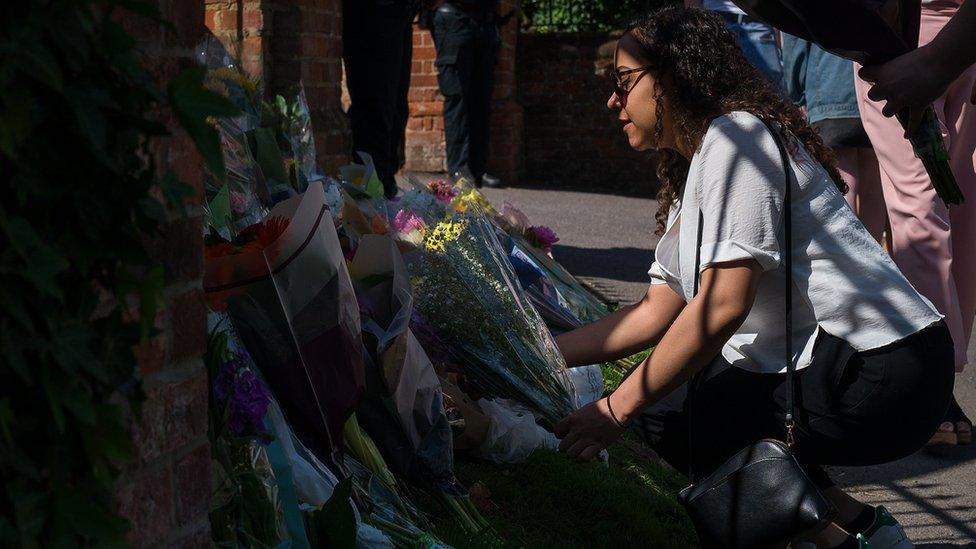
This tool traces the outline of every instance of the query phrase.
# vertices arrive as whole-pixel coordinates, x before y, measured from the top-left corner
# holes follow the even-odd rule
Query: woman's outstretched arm
[[[701,290],[675,321],[654,352],[612,395],[612,407],[618,418],[625,423],[687,381],[714,358],[746,318],[753,305],[762,270],[758,262],[750,259],[721,264],[703,270],[701,277]]]
[[[559,449],[572,458],[587,462],[620,436],[626,425],[645,408],[659,400],[678,387],[711,361],[745,319],[752,307],[763,269],[757,261],[751,259],[719,264],[708,268],[701,274],[701,291],[681,312],[656,347],[655,352],[646,360],[608,397],[587,405],[555,425],[554,434],[562,439]]]
[[[685,306],[685,301],[666,284],[655,284],[650,286],[641,301],[622,308],[596,322],[558,336],[556,342],[569,367],[606,362],[629,356],[656,345]]]

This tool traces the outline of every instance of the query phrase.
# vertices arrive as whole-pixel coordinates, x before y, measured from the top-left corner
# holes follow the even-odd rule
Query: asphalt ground
[[[498,207],[508,202],[522,210],[533,223],[550,226],[561,239],[553,250],[554,257],[580,278],[609,299],[622,303],[633,303],[645,292],[648,282],[646,273],[653,259],[657,238],[654,234],[656,205],[655,200],[600,193],[599,189],[589,192],[533,188],[485,189],[486,196]],[[864,502],[887,506],[905,527],[911,539],[920,547],[976,547],[976,444],[964,447],[954,447],[938,454],[924,450],[908,458],[879,466],[855,468],[831,468],[835,481]],[[971,418],[976,416],[976,338],[969,344],[970,368],[957,377],[956,396]]]

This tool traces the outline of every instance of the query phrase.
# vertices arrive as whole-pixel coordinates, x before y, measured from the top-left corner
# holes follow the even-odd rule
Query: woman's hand
[[[581,462],[591,461],[603,450],[622,435],[625,429],[617,424],[612,418],[605,397],[587,405],[566,417],[555,426],[554,433],[558,438],[562,439],[558,449],[569,457]]]

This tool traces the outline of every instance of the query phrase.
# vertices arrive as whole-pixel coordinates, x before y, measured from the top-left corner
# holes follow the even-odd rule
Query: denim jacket
[[[854,71],[852,62],[827,52],[815,44],[799,38],[783,33],[783,46],[784,76],[787,92],[793,101],[806,108],[808,120],[812,123],[826,119],[849,118],[860,118],[854,87]]]

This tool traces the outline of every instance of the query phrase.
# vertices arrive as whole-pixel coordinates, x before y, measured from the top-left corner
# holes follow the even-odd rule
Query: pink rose
[[[429,182],[428,188],[434,193],[438,200],[445,202],[450,202],[457,194],[457,192],[452,185],[445,180],[440,179]]]
[[[417,230],[421,230],[425,228],[425,224],[422,218],[414,212],[407,210],[401,210],[396,215],[393,222],[393,228],[396,233],[409,233]]]

